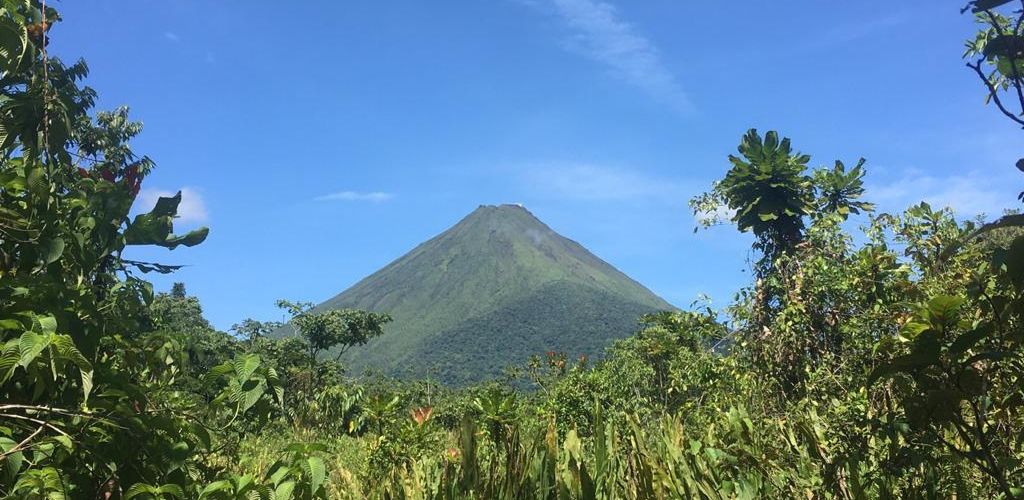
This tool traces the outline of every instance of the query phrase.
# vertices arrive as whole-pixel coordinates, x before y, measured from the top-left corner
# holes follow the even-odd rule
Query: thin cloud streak
[[[313,199],[316,201],[345,201],[366,202],[379,203],[388,201],[394,198],[394,194],[383,192],[368,192],[364,193],[352,191],[342,191],[319,196]]]
[[[909,20],[909,16],[903,13],[876,18],[865,23],[840,25],[828,33],[821,42],[823,45],[841,44],[853,42],[874,35],[880,31],[884,31],[896,28],[903,25]]]
[[[621,19],[616,9],[612,4],[598,0],[550,0],[550,4],[573,33],[565,44],[566,49],[605,65],[613,75],[634,86],[681,112],[692,111],[692,103],[674,76],[665,65],[656,46],[649,40],[638,33],[632,25]],[[540,1],[523,2],[528,6],[539,7]]]
[[[812,53],[840,48],[851,45],[858,41],[894,30],[906,24],[911,18],[907,13],[897,13],[876,18],[867,22],[839,24],[823,32],[808,36],[804,40],[803,44],[796,49],[796,53]]]

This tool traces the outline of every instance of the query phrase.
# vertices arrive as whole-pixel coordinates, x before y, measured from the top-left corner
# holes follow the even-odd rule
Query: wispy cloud
[[[1002,215],[1004,209],[1014,206],[1016,191],[1003,182],[993,176],[976,171],[945,176],[936,176],[917,169],[907,169],[896,181],[878,185],[869,185],[864,198],[878,203],[883,210],[899,211],[924,200],[936,208],[950,206],[959,217],[970,218],[982,214],[992,217]]]
[[[867,38],[881,36],[908,23],[913,18],[909,12],[895,12],[864,21],[848,22],[843,22],[825,27],[821,30],[801,36],[799,45],[792,49],[797,53],[815,53],[855,45],[854,43]]]
[[[203,198],[196,189],[188,187],[181,188],[182,198],[177,211],[178,221],[185,222],[202,223],[208,221],[208,213]],[[147,212],[154,207],[159,197],[169,197],[174,196],[175,192],[156,189],[145,189],[140,192],[136,205],[142,212]]]
[[[872,19],[864,22],[857,23],[841,24],[828,31],[820,42],[827,45],[849,43],[874,35],[879,32],[898,27],[906,23],[909,19],[909,15],[905,13],[895,13]]]
[[[558,198],[585,201],[635,201],[642,200],[672,203],[686,200],[687,189],[683,184],[672,180],[659,178],[634,170],[591,164],[581,163],[579,164],[537,164],[521,169],[523,182],[540,194]]]
[[[381,192],[367,192],[341,191],[316,197],[314,201],[357,201],[379,203],[393,199],[395,195],[391,193]]]
[[[604,65],[617,77],[635,86],[679,111],[692,110],[691,102],[671,71],[666,67],[656,46],[641,34],[630,24],[622,19],[613,4],[598,0],[519,0],[524,4],[538,8],[544,6],[552,8],[573,33],[565,43],[567,49]]]
[[[169,41],[176,43],[180,41],[180,37],[176,34],[168,31],[163,33],[164,38],[168,40]]]

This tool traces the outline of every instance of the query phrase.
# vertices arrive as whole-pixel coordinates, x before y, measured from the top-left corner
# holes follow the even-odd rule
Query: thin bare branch
[[[8,451],[0,453],[0,459],[4,459],[9,456],[22,451],[30,447],[31,441],[45,429],[46,425],[40,425],[35,431]]]
[[[1004,115],[1020,125],[1024,128],[1024,119],[1023,119],[1007,109],[1000,100],[996,89],[985,75],[981,67],[980,62],[974,64],[968,63],[965,65],[975,71],[983,82],[989,91],[990,97]]]
[[[49,428],[62,435],[70,439],[72,437],[61,429],[45,421],[25,416],[12,414],[0,414],[0,417],[4,417],[23,420],[29,421],[36,424]]]

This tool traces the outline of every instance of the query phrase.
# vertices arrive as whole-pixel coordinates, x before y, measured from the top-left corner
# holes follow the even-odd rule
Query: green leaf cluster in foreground
[[[571,498],[1024,498],[1024,223],[1016,211],[990,222],[958,220],[950,211],[920,203],[899,214],[875,213],[863,187],[864,164],[816,168],[779,133],[747,131],[722,180],[691,203],[705,223],[727,218],[754,236],[756,278],[724,310],[700,309],[643,314],[633,334],[612,343],[600,361],[543,347],[527,334],[513,338],[517,352],[536,352],[498,378],[453,389],[429,378],[350,377],[345,353],[386,345],[392,315],[357,309],[328,309],[282,301],[293,336],[274,337],[283,325],[243,320],[230,335],[212,328],[183,284],[158,295],[140,273],[173,271],[176,267],[123,258],[128,245],[189,246],[202,243],[206,229],[175,235],[173,225],[179,196],[161,198],[153,209],[132,219],[128,214],[153,163],[127,146],[142,127],[128,119],[127,109],[93,113],[95,93],[80,83],[88,71],[83,61],[68,66],[42,50],[59,13],[37,1],[0,0],[0,497],[14,499],[76,499]],[[996,13],[1010,1],[970,1],[984,28],[967,46],[992,101],[1015,123],[1024,124],[1007,106],[1015,94],[1024,104],[1017,46],[1024,12]],[[609,302],[584,292],[556,266],[525,266],[543,273],[511,276],[540,293],[519,296],[511,311],[598,307]],[[485,303],[481,323],[454,321],[440,308],[427,319],[443,334],[434,345],[484,356],[489,345],[473,335],[480,324],[514,327]],[[601,292],[620,298],[628,284],[594,259],[580,271]],[[541,257],[507,241],[497,250],[517,264]],[[430,279],[458,279],[468,269],[448,264],[450,273],[429,273]],[[593,257],[558,241],[578,262]],[[542,331],[551,324],[522,321]],[[635,313],[608,307],[611,316]],[[851,232],[853,214],[864,224]]]

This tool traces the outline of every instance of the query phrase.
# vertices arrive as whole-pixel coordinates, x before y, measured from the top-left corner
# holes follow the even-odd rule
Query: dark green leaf
[[[61,238],[57,237],[46,241],[42,244],[42,257],[44,265],[50,264],[58,260],[61,256],[65,248],[65,241]]]
[[[957,356],[965,352],[970,349],[981,340],[989,336],[995,330],[990,322],[985,322],[962,334],[950,345],[949,350],[952,355]]]

